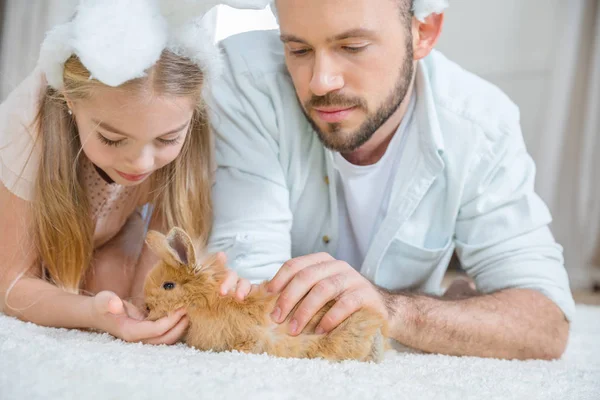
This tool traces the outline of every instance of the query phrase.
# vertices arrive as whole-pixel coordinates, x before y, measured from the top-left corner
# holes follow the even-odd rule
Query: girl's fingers
[[[155,321],[138,321],[134,319],[130,319],[125,323],[123,324],[121,337],[125,340],[131,342],[136,342],[159,337],[163,335],[176,326],[186,313],[186,309],[181,309],[167,316]]]
[[[184,315],[174,327],[164,334],[158,337],[145,340],[144,343],[148,344],[157,345],[164,344],[171,345],[177,343],[183,336],[189,325],[189,318]]]

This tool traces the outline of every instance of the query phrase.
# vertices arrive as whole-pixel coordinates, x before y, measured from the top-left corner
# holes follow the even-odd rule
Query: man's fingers
[[[315,330],[317,334],[327,333],[334,329],[348,317],[363,307],[363,302],[362,298],[358,292],[352,292],[341,297],[327,313],[322,318]]]
[[[332,256],[326,253],[316,253],[292,259],[283,264],[276,274],[267,285],[268,292],[273,293],[278,293],[285,288],[297,273],[309,266],[334,260]]]
[[[187,316],[183,316],[175,326],[167,332],[161,336],[154,338],[148,339],[142,342],[148,344],[157,345],[164,344],[171,345],[177,343],[183,336],[185,332],[189,325],[189,319]]]
[[[238,276],[236,272],[232,270],[228,270],[227,275],[220,288],[220,294],[223,296],[227,295],[231,290],[235,289],[238,281]]]
[[[219,252],[215,254],[218,262],[222,264],[226,264],[227,262],[227,256],[225,252]]]
[[[291,310],[295,307],[298,302],[308,294],[319,281],[326,279],[343,271],[345,263],[335,260],[332,262],[324,262],[305,267],[296,274],[287,285],[279,297],[272,315],[275,322],[281,323],[286,319]],[[312,318],[311,315],[308,319]]]
[[[249,280],[245,279],[240,279],[237,283],[236,298],[241,301],[245,299],[246,297],[250,292],[252,286]]]
[[[290,323],[290,334],[295,335],[300,333],[310,321],[325,304],[341,295],[347,287],[348,276],[340,273],[318,281],[302,301],[292,316]]]

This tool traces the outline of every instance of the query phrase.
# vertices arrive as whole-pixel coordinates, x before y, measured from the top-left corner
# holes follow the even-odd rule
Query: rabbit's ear
[[[156,254],[159,258],[171,265],[182,265],[193,268],[196,260],[194,248],[191,240],[187,234],[180,228],[173,228],[167,236],[157,231],[152,230],[148,232],[146,239],[147,244]]]
[[[165,235],[159,232],[154,230],[150,230],[147,234],[146,238],[146,242],[150,248],[159,258],[161,260],[171,265],[176,265],[177,262],[170,250],[166,239]]]
[[[196,264],[196,255],[192,240],[186,232],[179,227],[172,228],[167,237],[167,242],[171,253],[179,263],[193,269]]]

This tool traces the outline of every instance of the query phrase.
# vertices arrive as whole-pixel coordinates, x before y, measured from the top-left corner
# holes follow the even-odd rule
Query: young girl
[[[144,314],[134,304],[140,306],[143,280],[156,259],[143,244],[147,227],[165,232],[172,226],[182,227],[204,246],[211,226],[210,188],[212,183],[211,141],[202,100],[202,88],[211,73],[213,55],[206,51],[209,38],[202,37],[193,22],[176,37],[163,10],[154,9],[152,1],[84,1],[80,6],[74,20],[52,31],[46,39],[40,57],[40,66],[0,107],[0,311],[45,326],[72,328],[90,328],[108,332],[125,340],[152,343],[175,343],[187,328],[185,309],[155,322],[144,321]],[[224,293],[236,287],[238,296],[243,297],[251,287],[232,272],[222,289]],[[110,28],[103,24],[108,17],[111,21]]]

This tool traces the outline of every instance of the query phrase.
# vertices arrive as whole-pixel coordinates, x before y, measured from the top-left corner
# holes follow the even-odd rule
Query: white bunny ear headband
[[[444,11],[449,5],[447,0],[413,0],[413,11],[415,16],[419,21],[423,22],[426,17],[434,13],[440,13]],[[275,0],[271,0],[271,9],[277,18],[277,13],[276,9]]]
[[[48,32],[41,48],[38,64],[45,73],[49,85],[56,89],[62,89],[64,64],[69,57],[76,54],[83,64],[90,72],[92,77],[110,86],[118,86],[130,80],[144,76],[147,70],[155,64],[165,49],[195,62],[205,74],[207,82],[219,74],[221,67],[221,59],[218,49],[213,43],[211,36],[200,23],[200,19],[214,6],[222,4],[237,8],[262,9],[268,5],[268,0],[80,0],[75,16],[71,21],[56,27]]]
[[[442,13],[445,9],[449,7],[448,0],[413,0],[413,11],[414,15],[419,21],[423,22],[426,17],[432,14],[438,14]]]

